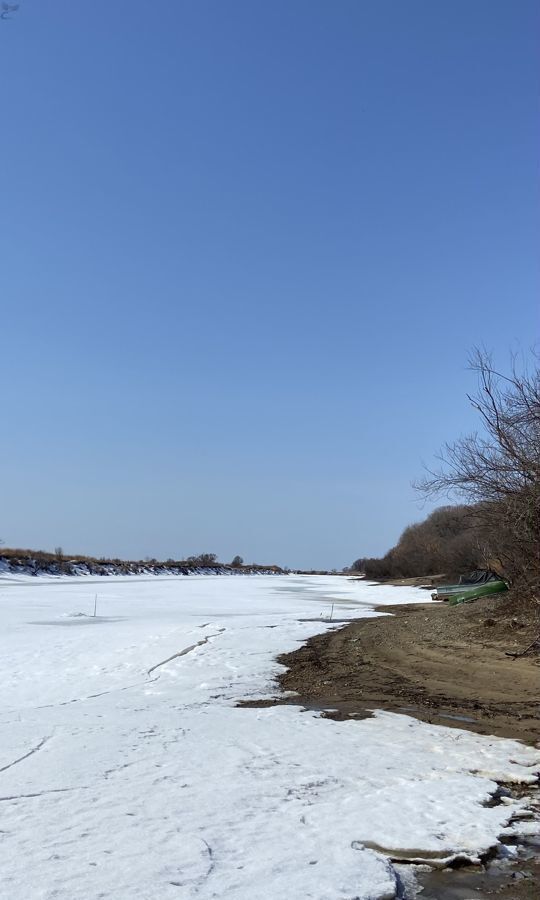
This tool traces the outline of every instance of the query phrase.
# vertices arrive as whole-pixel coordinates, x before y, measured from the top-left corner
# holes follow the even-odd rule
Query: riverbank
[[[72,557],[40,551],[18,550],[3,548],[0,554],[0,576],[67,576],[71,577],[88,576],[106,577],[115,576],[160,576],[227,575],[282,575],[286,573],[278,566],[247,565],[241,564],[235,565],[222,563],[216,560],[212,562],[199,561],[195,558],[185,561],[168,560],[164,561],[153,560],[135,561],[77,556]]]
[[[428,604],[380,608],[379,612],[393,615],[359,620],[340,629],[315,636],[299,649],[277,658],[288,670],[278,677],[282,690],[297,692],[299,703],[334,710],[330,715],[340,718],[359,717],[374,708],[408,712],[420,719],[436,724],[452,725],[481,733],[513,738],[532,744],[540,740],[540,724],[538,720],[538,687],[540,676],[540,658],[537,653],[511,658],[507,653],[517,653],[526,648],[540,630],[538,623],[529,611],[516,615],[516,602],[487,597],[466,606],[450,607],[445,604]]]

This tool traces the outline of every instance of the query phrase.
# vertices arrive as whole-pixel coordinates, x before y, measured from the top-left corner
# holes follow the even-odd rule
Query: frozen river
[[[400,875],[389,856],[443,860],[460,854],[472,858],[496,843],[521,804],[487,805],[498,780],[532,782],[540,753],[513,742],[420,723],[411,717],[384,713],[358,722],[333,722],[291,706],[236,709],[236,701],[273,694],[277,653],[290,650],[328,625],[315,620],[331,611],[339,618],[373,615],[373,605],[426,600],[426,593],[413,589],[380,587],[336,577],[200,577],[155,578],[0,578],[0,661],[3,691],[0,755],[0,897],[12,900],[176,900],[220,898],[227,900],[380,900],[401,895]],[[96,591],[98,616],[92,618]]]

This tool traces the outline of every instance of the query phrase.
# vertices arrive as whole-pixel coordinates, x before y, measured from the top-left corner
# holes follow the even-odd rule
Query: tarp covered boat
[[[477,585],[486,584],[492,582],[499,582],[503,580],[500,575],[491,570],[476,570],[469,574],[460,576],[459,581],[459,585]]]
[[[432,595],[432,599],[448,601],[450,605],[471,601],[486,595],[507,591],[508,587],[507,583],[495,573],[491,572],[476,571],[469,576],[461,576],[459,584],[447,585],[441,585]]]

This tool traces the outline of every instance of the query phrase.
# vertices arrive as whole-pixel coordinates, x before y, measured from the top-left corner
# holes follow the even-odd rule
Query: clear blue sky
[[[510,349],[529,348],[538,335],[539,125],[538,76],[540,9],[536,0],[338,0],[185,0],[88,2],[21,0],[19,11],[0,25],[2,83],[1,202],[1,537],[11,546],[54,548],[103,555],[177,557],[201,551],[297,566],[341,567],[360,555],[384,553],[406,524],[423,516],[410,484],[442,443],[475,425],[464,394],[475,385],[465,366],[472,345],[483,342],[505,366]]]

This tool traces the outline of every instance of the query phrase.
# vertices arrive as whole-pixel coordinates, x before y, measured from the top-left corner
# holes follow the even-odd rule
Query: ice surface
[[[82,579],[23,579],[0,582],[0,662],[4,697],[0,757],[1,896],[14,900],[176,900],[220,898],[227,900],[380,900],[397,896],[396,871],[389,857],[443,860],[459,855],[475,859],[509,830],[520,803],[485,806],[499,781],[534,782],[540,754],[518,743],[421,723],[407,716],[380,712],[372,719],[338,723],[294,707],[236,708],[236,701],[274,693],[275,654],[292,649],[311,635],[330,626],[312,619],[328,615],[333,602],[335,617],[373,615],[373,605],[426,599],[425,593],[414,589],[380,587],[336,577],[227,577],[103,578],[98,588],[98,618],[92,622],[95,587]]]

